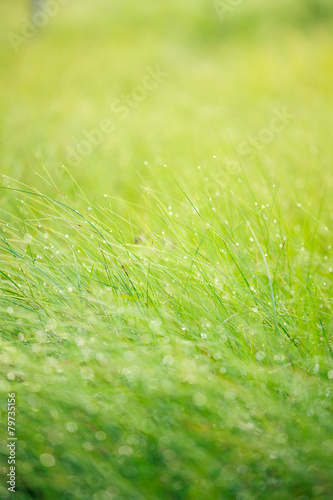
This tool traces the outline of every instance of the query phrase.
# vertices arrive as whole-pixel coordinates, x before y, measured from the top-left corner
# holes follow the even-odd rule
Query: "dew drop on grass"
[[[82,448],[87,451],[92,451],[94,447],[93,447],[92,443],[88,442],[84,442],[82,445]]]
[[[103,431],[99,431],[95,433],[95,436],[97,440],[101,441],[105,440],[107,436],[106,435]]]
[[[78,429],[78,427],[76,423],[73,422],[69,422],[66,424],[66,428],[68,432],[73,433],[77,431]]]
[[[33,238],[30,234],[26,234],[24,237],[25,244],[26,243],[28,244],[32,242]]]
[[[133,451],[131,447],[124,445],[126,446],[121,446],[118,450],[119,455],[128,456],[132,455]]]
[[[43,466],[48,467],[52,467],[56,464],[55,459],[53,456],[53,455],[47,453],[45,454],[40,455],[40,461]]]

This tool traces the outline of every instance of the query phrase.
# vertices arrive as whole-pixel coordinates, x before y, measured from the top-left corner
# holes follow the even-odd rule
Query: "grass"
[[[328,2],[243,3],[222,21],[207,2],[130,3],[82,2],[72,0],[46,28],[16,53],[7,42],[8,25],[20,33],[24,5],[0,4],[0,33],[6,44],[0,59],[3,88],[0,98],[1,128],[0,230],[1,404],[1,498],[7,498],[7,394],[15,391],[17,403],[17,459],[16,494],[19,499],[153,500],[158,499],[327,500],[333,497],[332,464],[332,222],[333,218],[331,152],[332,8]],[[106,117],[115,128],[74,165],[66,160],[69,146],[77,151],[87,131],[95,130]],[[158,67],[167,75],[141,100],[133,97],[150,69]],[[114,109],[115,101],[129,107],[125,118]]]

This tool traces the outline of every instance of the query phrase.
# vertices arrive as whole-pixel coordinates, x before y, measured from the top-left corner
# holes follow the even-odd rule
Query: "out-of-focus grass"
[[[2,89],[0,100],[2,123],[1,140],[3,171],[15,177],[23,175],[35,184],[34,173],[42,171],[42,163],[61,175],[61,164],[66,162],[67,147],[83,140],[83,130],[96,128],[102,118],[108,117],[115,123],[115,130],[72,171],[84,188],[87,182],[91,195],[99,192],[91,187],[89,163],[103,180],[104,186],[131,200],[136,199],[137,171],[146,176],[145,160],[154,165],[168,163],[193,179],[193,168],[216,155],[220,162],[217,167],[222,169],[224,155],[234,156],[233,148],[248,135],[256,135],[260,129],[267,126],[274,108],[286,108],[298,118],[262,152],[260,156],[272,158],[274,171],[291,170],[294,177],[296,170],[285,164],[292,154],[299,156],[297,145],[302,135],[306,157],[310,146],[324,152],[330,145],[329,127],[317,125],[312,120],[329,120],[318,111],[320,91],[323,109],[330,106],[332,99],[328,75],[331,70],[331,24],[316,23],[296,26],[308,11],[301,1],[290,7],[278,4],[253,6],[241,5],[221,22],[212,4],[206,2],[158,4],[153,7],[147,2],[125,4],[121,2],[97,2],[94,6],[73,0],[42,32],[15,54],[6,37],[8,29],[20,34],[23,13],[6,2],[2,6],[5,15],[8,10],[17,17],[16,22],[5,26],[6,16],[2,15],[2,37],[5,49],[2,54]],[[125,100],[146,75],[146,67],[160,65],[169,75],[124,121],[110,108],[115,100]],[[309,174],[318,179],[312,164]],[[321,169],[320,175],[325,175],[326,169]],[[276,17],[281,21],[273,24]]]
[[[25,4],[1,1],[0,30],[4,48],[0,58],[2,89],[0,96],[1,195],[0,199],[1,305],[1,425],[6,438],[6,393],[17,393],[17,486],[19,498],[72,499],[271,499],[327,500],[333,497],[332,472],[332,266],[331,245],[333,208],[329,193],[332,186],[332,89],[332,8],[330,2],[244,2],[222,19],[209,2],[80,2],[73,0],[34,38],[14,53],[7,39],[8,30],[20,34]],[[74,166],[66,160],[68,148],[84,140],[84,130],[96,129],[103,118],[111,119],[115,129]],[[125,103],[150,70],[158,67],[167,74],[125,118],[111,108],[116,99]],[[1,446],[2,467],[6,474],[7,449],[5,441]],[[278,129],[271,130],[275,115],[287,116]],[[9,497],[3,479],[0,497]]]

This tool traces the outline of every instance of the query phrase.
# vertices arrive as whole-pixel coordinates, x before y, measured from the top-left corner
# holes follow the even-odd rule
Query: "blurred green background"
[[[136,201],[140,175],[153,185],[159,165],[167,164],[195,184],[203,181],[195,168],[203,163],[214,176],[224,177],[226,158],[235,159],[235,149],[240,142],[269,124],[274,109],[286,109],[297,118],[258,155],[271,175],[295,186],[300,153],[302,153],[301,177],[309,181],[307,196],[327,183],[328,167],[324,156],[331,144],[332,106],[332,3],[328,0],[216,2],[204,1],[140,1],[72,0],[67,2],[31,40],[17,41],[17,51],[13,50],[12,34],[21,36],[31,12],[29,3],[17,0],[0,0],[1,57],[0,136],[2,173],[17,177],[23,176],[35,185],[41,182],[34,174],[48,168],[58,178],[66,192],[74,194],[75,189],[60,169],[64,163],[83,187],[87,184],[92,199],[101,194],[92,180],[91,167],[108,193]],[[111,108],[115,101],[124,103],[143,80],[149,67],[158,67],[168,74],[154,90],[148,91],[142,102],[136,102],[125,119]],[[84,139],[84,130],[94,130],[105,117],[114,123],[114,132],[104,135],[102,142],[74,166],[67,160],[68,150]],[[256,171],[252,161],[246,161],[246,168],[250,175]],[[301,140],[305,151],[297,150]]]

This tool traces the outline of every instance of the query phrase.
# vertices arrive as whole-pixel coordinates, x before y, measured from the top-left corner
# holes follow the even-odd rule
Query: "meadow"
[[[0,498],[9,498],[7,397],[16,394],[16,499],[73,500],[328,500],[333,498],[332,348],[333,306],[332,287],[333,265],[332,244],[333,7],[328,0],[224,1],[191,0],[160,2],[107,0],[52,2],[57,8],[37,30],[32,26],[27,2],[0,0],[1,80],[0,107],[0,319],[0,427]]]

